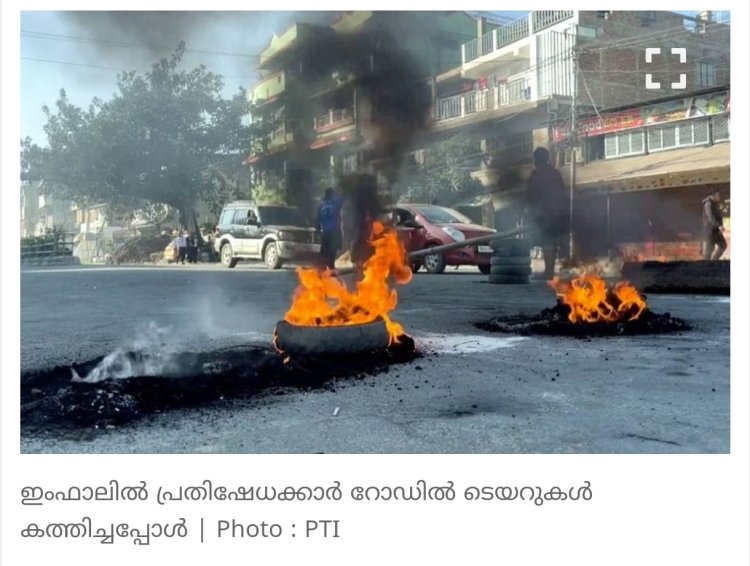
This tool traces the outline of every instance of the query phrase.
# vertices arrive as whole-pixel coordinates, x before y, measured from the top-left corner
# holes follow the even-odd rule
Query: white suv
[[[214,247],[225,267],[234,268],[240,259],[261,260],[271,269],[279,269],[284,261],[301,261],[318,259],[320,254],[320,238],[318,233],[295,207],[275,205],[257,205],[249,201],[235,201],[224,206],[217,226]]]

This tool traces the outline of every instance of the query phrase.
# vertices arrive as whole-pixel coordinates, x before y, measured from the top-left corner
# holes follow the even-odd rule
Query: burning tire
[[[324,355],[339,355],[364,353],[376,350],[384,350],[388,347],[390,340],[388,330],[385,323],[381,318],[371,323],[341,326],[300,326],[291,324],[286,321],[280,321],[276,327],[276,347],[287,354]]]

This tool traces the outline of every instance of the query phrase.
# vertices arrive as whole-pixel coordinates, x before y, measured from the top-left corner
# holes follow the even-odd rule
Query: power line
[[[30,61],[54,64],[85,67],[100,69],[105,70],[112,70],[120,72],[124,72],[124,69],[120,68],[98,65],[73,62],[65,61],[60,61],[41,58],[35,58],[31,57],[21,56],[21,59]]]

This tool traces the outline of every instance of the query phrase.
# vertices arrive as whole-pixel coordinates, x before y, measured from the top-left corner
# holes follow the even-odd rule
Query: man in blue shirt
[[[321,233],[321,254],[325,267],[331,269],[335,269],[335,262],[338,252],[341,247],[341,199],[335,195],[333,188],[328,188],[325,192],[323,201],[320,205],[318,211],[317,224],[317,228]]]

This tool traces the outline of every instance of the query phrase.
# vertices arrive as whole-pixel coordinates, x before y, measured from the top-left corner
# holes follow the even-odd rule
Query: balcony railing
[[[353,107],[350,108],[331,110],[325,114],[315,117],[313,125],[315,132],[320,133],[333,130],[342,127],[349,125],[354,124],[354,118]]]
[[[574,11],[557,11],[546,10],[531,12],[530,16],[525,16],[507,24],[499,27],[485,34],[480,38],[476,38],[462,45],[462,63],[467,63],[529,36],[534,33],[572,17]]]
[[[542,10],[533,12],[533,31],[539,31],[572,17],[573,15],[573,11],[564,11]]]
[[[476,114],[491,110],[496,110],[503,107],[533,100],[530,77],[527,73],[516,78],[512,78],[506,82],[502,82],[489,88],[438,99],[436,103],[436,121],[441,122],[465,117],[472,114]]]

